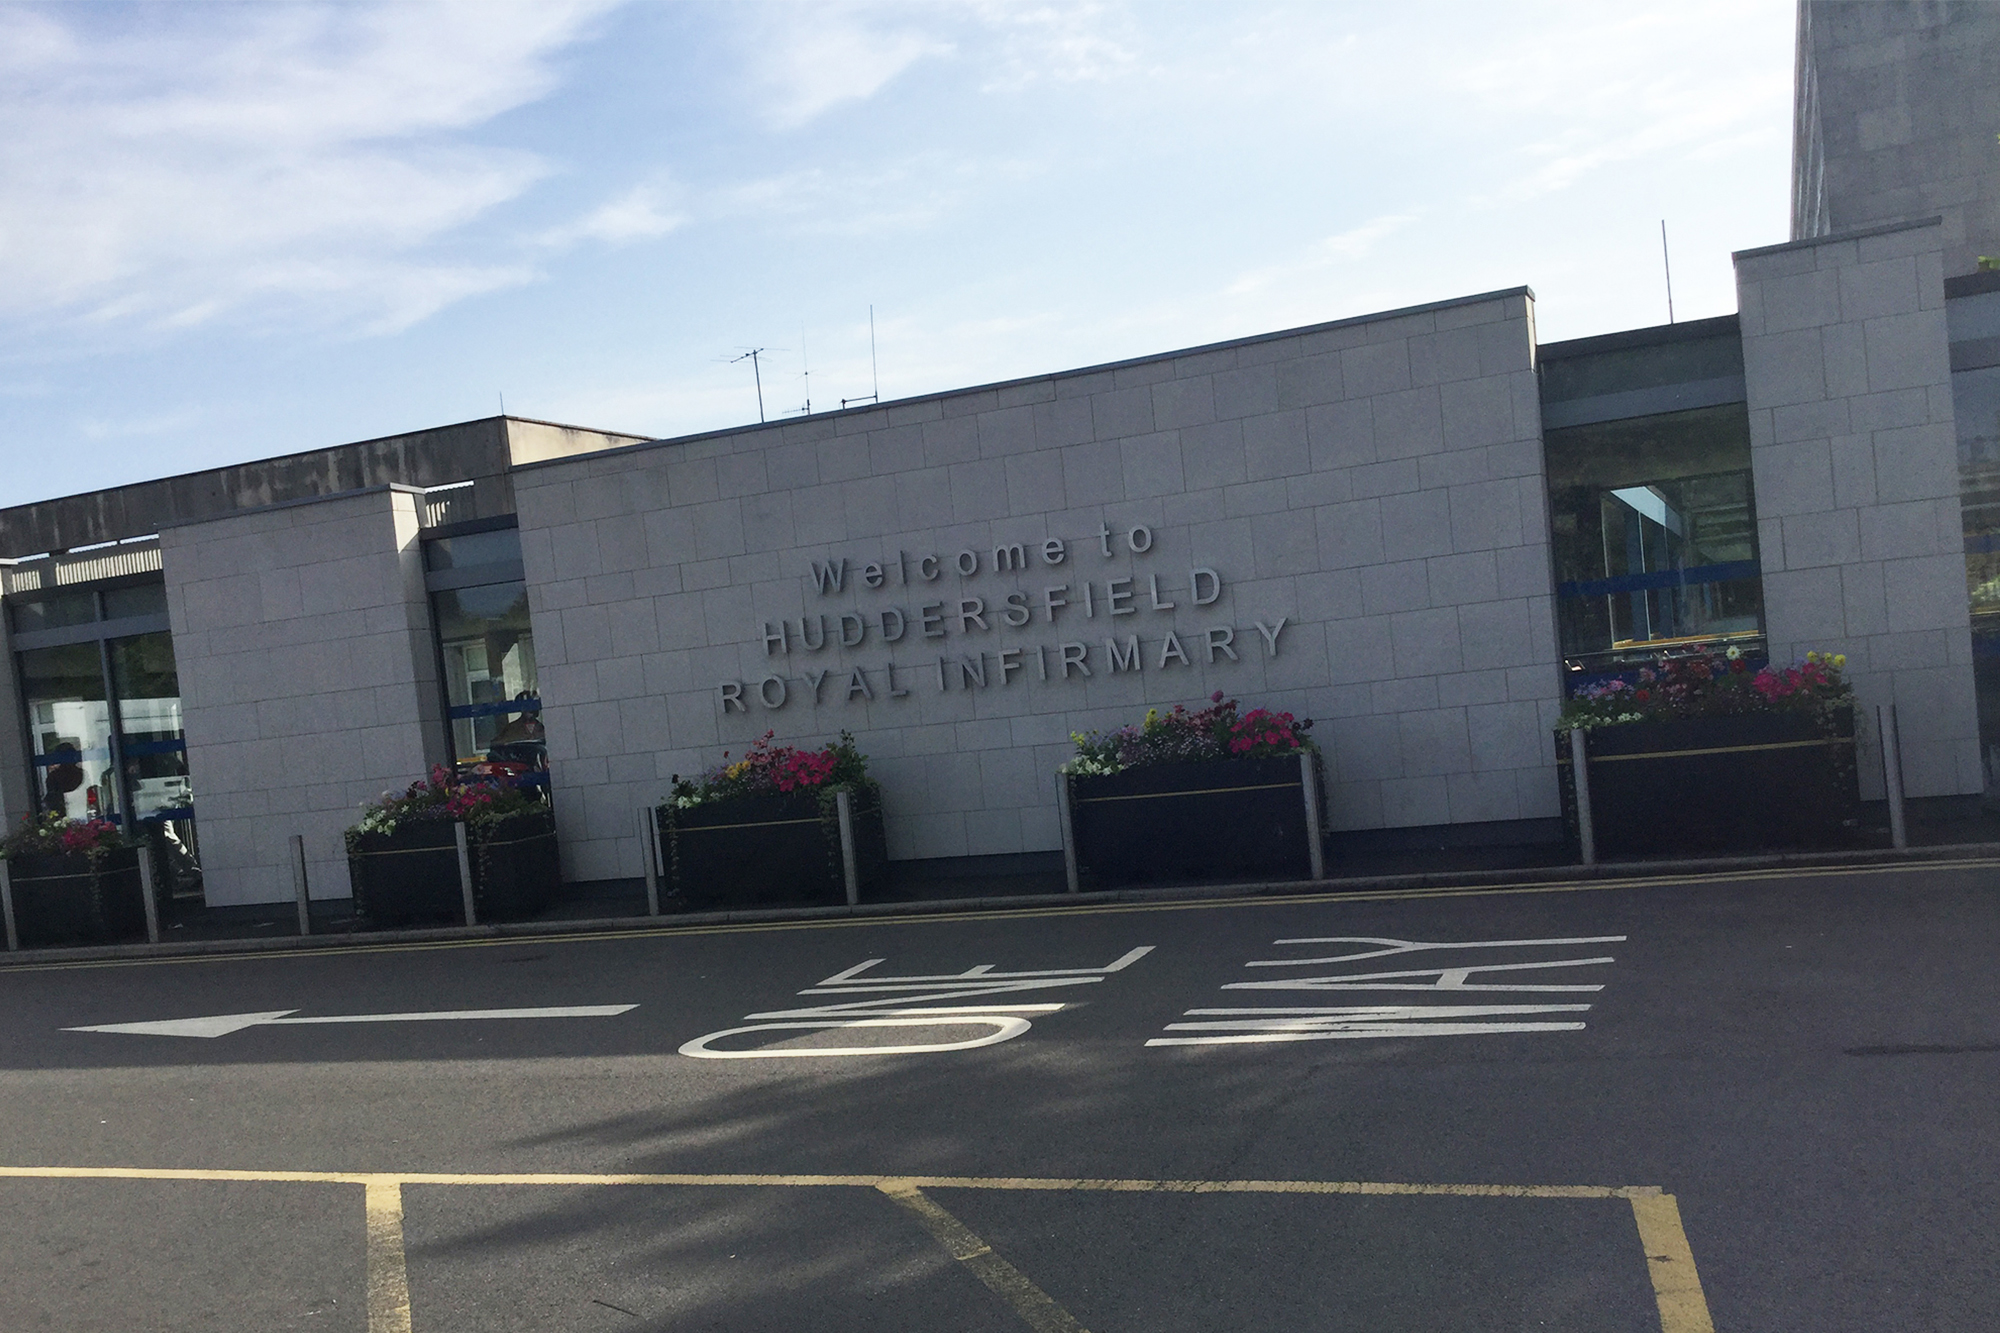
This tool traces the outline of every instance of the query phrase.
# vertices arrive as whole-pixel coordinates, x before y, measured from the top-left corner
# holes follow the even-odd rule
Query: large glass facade
[[[1969,293],[1947,302],[1953,361],[1952,388],[1958,435],[1962,512],[1975,677],[1984,771],[1987,792],[2000,791],[2000,290]]]
[[[163,628],[166,609],[164,584],[155,579],[89,588],[75,588],[9,599],[10,622],[21,649],[17,662],[37,808],[72,819],[105,818],[145,834],[155,845],[158,865],[177,897],[199,897],[201,886],[198,846],[176,665],[170,633]]]
[[[1739,403],[1547,431],[1545,436],[1561,648],[1571,680],[1589,679],[1678,648],[1737,646],[1756,653],[1763,649],[1762,593],[1746,413]]]
[[[547,750],[541,718],[537,668],[517,531],[508,528],[437,538],[426,543],[426,565],[441,661],[454,762],[465,772],[486,776],[510,776],[532,784],[546,783]]]

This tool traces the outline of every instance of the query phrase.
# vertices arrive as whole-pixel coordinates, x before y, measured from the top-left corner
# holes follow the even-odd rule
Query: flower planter
[[[386,833],[356,832],[348,837],[349,865],[356,913],[376,925],[395,926],[430,920],[464,921],[464,907],[453,820],[411,820]],[[550,906],[560,886],[558,847],[552,815],[544,810],[466,826],[475,910],[478,921],[527,918]]]
[[[84,853],[38,853],[13,856],[7,863],[15,923],[22,947],[96,943],[146,936],[146,915],[139,864],[140,847],[109,848],[94,857]]]
[[[1303,755],[1144,765],[1101,776],[1067,775],[1072,845],[1079,879],[1098,884],[1160,883],[1231,878],[1308,879],[1315,871],[1312,842],[1324,825],[1317,752]],[[1307,765],[1311,765],[1311,812],[1308,808]]]
[[[842,848],[833,789],[817,788],[786,793],[749,794],[682,807],[669,803],[658,808],[662,853],[674,902],[693,909],[802,904],[836,905],[847,902]],[[880,880],[888,859],[879,793],[871,782],[848,787],[859,890],[865,891]]]
[[[1599,858],[1839,846],[1851,840],[1860,820],[1853,709],[1840,707],[1824,719],[1806,710],[1658,720],[1592,727],[1586,731],[1586,758],[1596,847]],[[1568,732],[1555,733],[1565,823],[1573,846],[1579,845],[1579,829]]]

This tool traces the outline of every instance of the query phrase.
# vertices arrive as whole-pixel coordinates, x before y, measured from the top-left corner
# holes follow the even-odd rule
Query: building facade
[[[882,782],[892,859],[938,871],[1047,865],[1060,854],[1053,776],[1072,735],[1220,692],[1317,719],[1334,837],[1553,841],[1558,803],[1551,724],[1574,685],[1679,645],[1730,645],[1785,661],[1813,647],[1845,652],[1862,702],[1899,705],[1906,790],[1915,798],[1978,798],[2000,764],[2000,691],[1987,675],[2000,609],[2000,281],[1976,257],[2000,249],[1978,200],[1896,216],[1848,170],[1853,23],[1828,9],[1898,9],[1945,25],[1909,51],[2000,51],[1979,6],[1807,6],[1801,11],[1800,175],[1808,223],[1791,243],[1738,253],[1739,315],[1554,344],[1537,342],[1532,292],[1522,287],[1102,366],[665,441],[502,418],[0,511],[6,634],[0,794],[6,813],[101,814],[155,830],[180,892],[223,907],[290,898],[289,837],[304,836],[315,898],[348,894],[341,834],[364,802],[442,762],[520,772],[550,785],[569,880],[621,880],[642,873],[634,810],[764,734],[813,743],[852,731]],[[1864,795],[1882,792],[1872,734],[1864,741]]]

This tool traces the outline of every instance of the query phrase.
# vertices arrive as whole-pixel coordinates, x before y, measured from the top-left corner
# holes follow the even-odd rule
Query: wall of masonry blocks
[[[290,900],[294,892],[289,837],[305,836],[310,890],[314,899],[350,896],[343,830],[358,820],[360,803],[401,788],[445,757],[436,668],[419,548],[419,494],[386,487],[166,529],[160,538],[197,813],[207,902],[219,906]]]
[[[1790,660],[1812,649],[1845,652],[1866,723],[1879,703],[1897,704],[1909,796],[1978,793],[1982,786],[1943,277],[1941,226],[1933,219],[1738,253],[1736,261],[1767,624],[1773,660]],[[1864,797],[1883,795],[1879,748],[1871,729],[1864,737],[1861,777]]]
[[[892,856],[902,859],[1047,851],[1060,847],[1053,781],[1074,732],[1137,722],[1149,706],[1200,705],[1212,691],[1311,717],[1330,759],[1331,826],[1354,829],[1548,817],[1558,810],[1549,731],[1559,702],[1530,292],[1519,289],[1060,375],[519,468],[514,480],[568,877],[588,879],[640,873],[634,810],[765,733],[811,744],[852,730],[884,787]]]

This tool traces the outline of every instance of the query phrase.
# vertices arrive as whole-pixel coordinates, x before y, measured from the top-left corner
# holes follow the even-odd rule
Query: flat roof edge
[[[1645,346],[1654,346],[1721,336],[1737,332],[1740,328],[1740,315],[1733,313],[1725,315],[1608,333],[1537,345],[1538,360],[1562,359]]]
[[[1743,260],[1888,234],[1931,227],[1942,227],[1942,215],[1933,215],[1925,218],[1914,219],[1859,228],[1767,246],[1732,252],[1732,260]]]
[[[283,510],[362,497],[367,495],[400,492],[421,496],[426,495],[426,488],[399,483],[380,483],[372,485],[318,495],[302,496],[252,507],[233,509],[225,512],[163,523],[160,532],[220,522]]]
[[[1041,382],[1052,382],[1131,367],[1247,346],[1517,296],[1535,300],[1533,289],[1526,285],[1338,319],[1319,323],[1058,371],[915,395],[882,403],[728,427],[680,436],[661,437],[578,455],[513,465],[508,471],[516,474],[551,467],[577,464],[629,452],[685,444],[793,426],[803,421],[835,419],[930,401],[942,401]]]

